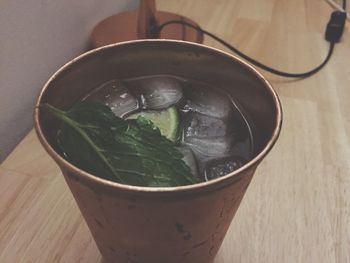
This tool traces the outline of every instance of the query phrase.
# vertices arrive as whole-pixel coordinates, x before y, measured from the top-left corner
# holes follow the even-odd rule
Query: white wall
[[[0,0],[0,7],[0,162],[6,157],[22,138],[32,127],[32,111],[35,99],[39,91],[47,79],[64,63],[87,49],[89,36],[95,24],[106,17],[124,10],[136,8],[138,2],[134,0],[85,0],[81,1],[63,0]]]

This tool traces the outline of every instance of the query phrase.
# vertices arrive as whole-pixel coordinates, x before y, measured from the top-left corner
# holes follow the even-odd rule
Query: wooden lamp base
[[[147,23],[151,17],[156,21],[158,25],[171,20],[180,20],[198,26],[195,22],[189,19],[179,15],[167,12],[159,11],[155,11],[155,3],[153,8],[142,7],[142,2],[139,10],[125,12],[109,17],[97,24],[92,33],[91,38],[92,46],[95,48],[114,43],[131,40],[147,38],[146,31],[148,27]],[[164,39],[172,39],[203,43],[203,35],[195,30],[180,24],[172,24],[165,27],[161,32],[159,38]]]

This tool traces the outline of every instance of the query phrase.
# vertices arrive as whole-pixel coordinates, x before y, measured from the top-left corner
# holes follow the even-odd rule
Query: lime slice
[[[176,107],[172,106],[165,110],[157,111],[144,111],[133,114],[128,117],[128,119],[135,119],[139,116],[141,116],[151,121],[157,127],[158,127],[162,135],[174,142],[176,141],[178,137],[179,119],[178,111],[177,111]]]

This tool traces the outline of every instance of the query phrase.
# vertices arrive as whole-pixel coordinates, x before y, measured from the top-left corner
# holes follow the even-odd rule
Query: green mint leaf
[[[99,103],[86,101],[77,103],[69,111],[62,111],[48,104],[41,105],[47,109],[58,119],[63,123],[57,133],[57,142],[65,159],[80,168],[90,173],[103,178],[125,184],[141,186],[161,187],[178,186],[197,183],[197,179],[192,176],[189,168],[182,159],[183,155],[176,149],[174,143],[162,136],[158,128],[154,126],[152,122],[141,117],[136,119],[124,120],[114,115],[110,108]]]

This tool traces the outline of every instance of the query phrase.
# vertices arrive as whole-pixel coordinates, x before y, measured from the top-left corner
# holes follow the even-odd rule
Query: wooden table
[[[350,36],[347,28],[341,44],[336,46],[334,55],[329,64],[319,74],[304,80],[289,80],[265,74],[279,93],[284,108],[284,125],[280,139],[271,153],[260,166],[244,198],[217,257],[216,263],[249,262],[261,263],[268,262],[282,263],[288,262],[343,263],[350,262],[350,109],[350,73],[349,69],[350,47]],[[30,262],[101,262],[101,257],[84,221],[57,167],[40,146],[35,134],[32,130],[2,164],[0,170],[0,263]],[[181,13],[193,19],[209,31],[214,32],[226,39],[248,54],[272,66],[289,71],[302,71],[317,65],[325,56],[329,45],[323,40],[324,27],[332,10],[325,2],[316,0],[302,1],[251,0],[219,1],[202,0],[178,1],[159,1],[159,9]],[[205,44],[219,46],[209,39]]]

